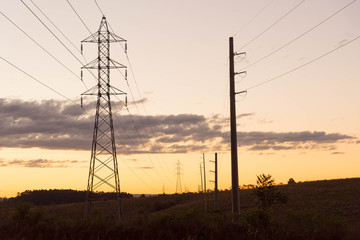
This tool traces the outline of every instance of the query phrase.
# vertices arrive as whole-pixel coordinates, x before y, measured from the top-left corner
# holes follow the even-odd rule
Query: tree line
[[[12,202],[16,203],[21,202],[26,202],[31,203],[35,205],[41,205],[62,204],[71,203],[84,202],[86,198],[87,191],[80,191],[68,189],[51,189],[49,190],[27,190],[21,193],[18,193],[16,197],[6,199],[7,202]],[[98,199],[114,199],[117,193],[113,192],[96,192],[92,194]],[[123,192],[119,194],[121,198],[131,198],[133,197],[130,193]]]

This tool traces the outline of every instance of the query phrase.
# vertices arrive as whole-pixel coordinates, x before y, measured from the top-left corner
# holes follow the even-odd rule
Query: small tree
[[[270,174],[264,175],[266,174],[262,174],[258,176],[257,177],[257,184],[255,187],[255,194],[258,200],[258,203],[261,208],[265,210],[269,208],[272,205],[278,203],[286,203],[287,201],[287,195],[284,194],[278,191],[275,187],[275,180]]]
[[[295,184],[296,183],[294,179],[292,178],[291,177],[288,181],[288,184]]]

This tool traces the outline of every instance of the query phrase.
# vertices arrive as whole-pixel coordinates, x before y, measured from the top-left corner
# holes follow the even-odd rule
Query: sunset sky
[[[6,0],[0,3],[0,25],[2,32],[0,59],[1,82],[0,95],[0,197],[10,197],[28,189],[86,189],[94,118],[94,98],[84,98],[85,113],[80,107],[80,94],[96,84],[96,80],[88,72],[84,72],[84,84],[80,79],[80,67],[97,57],[96,45],[84,43],[84,58],[80,53],[80,42],[91,34],[86,27],[92,32],[97,32],[102,17],[101,8],[114,32],[128,41],[129,62],[121,46],[115,43],[111,47],[111,57],[128,67],[128,85],[120,72],[112,71],[111,84],[128,93],[129,111],[124,107],[124,98],[113,99],[113,112],[120,174],[121,190],[136,194],[162,193],[164,187],[166,193],[174,193],[176,186],[176,163],[179,159],[183,168],[182,187],[196,192],[200,183],[199,165],[205,152],[207,180],[212,179],[214,152],[219,153],[219,188],[225,189],[231,186],[230,171],[228,41],[234,36],[234,49],[247,55],[234,58],[236,72],[247,70],[246,76],[236,76],[236,91],[247,90],[247,95],[237,95],[239,174],[239,184],[254,184],[258,174],[269,173],[279,182],[286,183],[290,177],[298,181],[358,177],[360,166],[360,70],[360,2],[352,0],[341,1],[335,0],[274,0],[176,1],[64,0],[60,1],[32,0],[15,1]],[[36,18],[26,5],[40,18],[62,43]],[[213,183],[207,182],[208,188],[213,188]]]

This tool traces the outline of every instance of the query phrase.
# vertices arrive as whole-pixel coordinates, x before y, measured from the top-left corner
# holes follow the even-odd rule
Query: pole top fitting
[[[246,71],[242,71],[240,72],[235,72],[234,75],[236,75],[247,74],[247,72]]]
[[[245,90],[246,91],[235,92],[235,95],[238,94],[246,93],[247,95],[247,91]]]
[[[241,53],[234,52],[234,56],[241,55],[245,55],[246,57],[246,52],[239,52]]]

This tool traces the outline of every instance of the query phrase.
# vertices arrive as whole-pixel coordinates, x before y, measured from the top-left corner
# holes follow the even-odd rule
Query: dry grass
[[[308,218],[312,221],[319,219],[319,221],[329,220],[329,223],[340,224],[346,227],[346,239],[357,239],[360,234],[360,178],[354,178],[352,179],[347,179],[307,182],[277,186],[280,191],[286,193],[289,197],[288,203],[284,205],[277,205],[271,209],[271,215],[276,220],[285,224],[289,216],[293,219]],[[123,217],[123,223],[121,224],[125,229],[130,228],[138,228],[138,226],[150,226],[155,229],[160,221],[174,221],[170,224],[180,223],[184,225],[190,219],[196,218],[204,212],[204,195],[188,193],[179,195],[162,195],[150,197],[125,199],[122,201]],[[84,203],[69,204],[45,206],[33,206],[31,211],[40,211],[52,219],[56,219],[61,222],[78,222],[83,221]],[[207,193],[207,206],[208,212],[212,212],[216,215],[206,215],[206,219],[210,219],[211,224],[209,226],[222,224],[222,220],[214,220],[214,218],[222,218],[231,223],[231,191],[221,191],[219,194],[218,210],[214,212],[214,193]],[[245,216],[253,211],[257,208],[257,203],[252,189],[240,190],[240,197],[241,215]],[[0,217],[14,213],[14,208],[2,205],[0,209]],[[96,207],[104,208],[106,212],[111,212],[111,208],[108,202],[99,202]],[[202,221],[199,216],[197,224]],[[320,226],[322,223],[314,222]],[[325,228],[331,225],[324,225]]]

